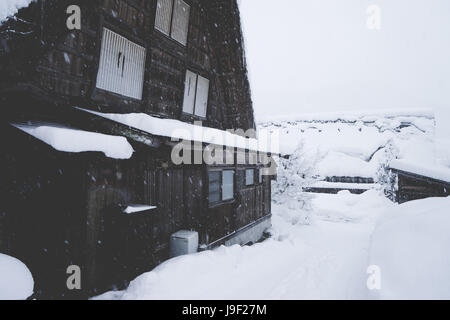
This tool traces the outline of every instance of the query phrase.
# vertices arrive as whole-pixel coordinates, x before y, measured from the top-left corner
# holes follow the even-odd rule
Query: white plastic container
[[[170,242],[170,254],[171,258],[183,255],[195,253],[198,251],[198,245],[199,241],[198,232],[192,231],[182,230],[172,234]]]

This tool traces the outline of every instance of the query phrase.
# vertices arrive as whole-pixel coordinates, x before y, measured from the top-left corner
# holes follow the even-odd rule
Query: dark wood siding
[[[406,172],[394,170],[398,176],[398,184],[397,199],[399,203],[402,203],[414,200],[422,199],[432,197],[446,197],[450,195],[450,183]]]

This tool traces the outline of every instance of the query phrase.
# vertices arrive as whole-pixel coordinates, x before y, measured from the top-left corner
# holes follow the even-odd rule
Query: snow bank
[[[386,198],[376,190],[369,190],[360,195],[353,194],[346,190],[338,193],[338,196],[326,195],[317,198],[313,200],[313,210],[316,216],[326,220],[354,222],[365,220],[375,221],[380,213],[393,205],[391,201]]]
[[[317,163],[316,174],[322,177],[330,177],[334,176],[347,177],[375,177],[377,169],[376,164],[371,162],[367,162],[357,157],[353,157],[343,153],[335,152],[329,152],[322,160]]]
[[[380,220],[372,237],[372,243],[370,259],[371,265],[378,265],[381,269],[381,289],[376,296],[382,299],[450,299],[450,257],[448,253],[450,249],[450,235],[449,231],[450,221],[450,198],[432,198],[406,203],[388,211]]]
[[[0,300],[24,300],[33,295],[34,281],[30,271],[22,262],[12,257],[0,253]]]
[[[437,148],[436,152],[437,152],[438,159],[438,163],[449,168],[450,168],[450,139],[437,139],[436,142]]]
[[[428,163],[430,164],[413,162],[405,160],[395,160],[390,163],[390,168],[412,173],[413,173],[418,175],[435,179],[450,183],[450,168],[440,165],[436,163]]]
[[[120,114],[107,114],[79,108],[79,109],[143,131],[153,135],[167,137],[178,140],[195,141],[210,144],[222,145],[230,147],[235,147],[254,151],[267,152],[278,154],[279,150],[274,146],[270,146],[268,139],[263,139],[259,140],[253,139],[249,139],[233,133],[213,128],[199,126],[172,119],[164,119],[155,117],[142,113]]]
[[[18,10],[24,7],[26,7],[32,2],[36,0],[1,0],[0,3],[0,24],[9,17],[13,16],[14,15],[18,12]]]
[[[116,159],[128,159],[132,157],[134,150],[125,137],[107,135],[98,133],[79,130],[66,127],[47,124],[39,125],[33,125],[11,124],[15,127],[48,144],[58,151],[78,153],[81,152],[102,152],[108,157]]]

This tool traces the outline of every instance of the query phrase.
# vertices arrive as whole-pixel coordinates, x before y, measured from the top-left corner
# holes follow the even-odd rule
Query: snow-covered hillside
[[[358,177],[373,178],[376,182],[379,178],[380,172],[393,159],[412,159],[428,163],[436,161],[437,155],[435,141],[435,121],[433,113],[427,110],[412,110],[408,111],[371,112],[359,113],[330,113],[301,115],[290,119],[282,118],[276,118],[259,124],[259,128],[273,132],[278,131],[280,138],[280,152],[286,154],[292,154],[298,146],[302,141],[306,153],[316,160],[315,174],[320,178],[333,177]]]

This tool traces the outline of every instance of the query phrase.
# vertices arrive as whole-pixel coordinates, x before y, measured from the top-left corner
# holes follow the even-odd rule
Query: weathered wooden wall
[[[203,125],[224,129],[254,129],[253,110],[247,74],[238,8],[235,0],[222,1],[185,0],[191,7],[187,47],[183,46],[154,29],[156,0],[99,0],[95,1],[41,0],[20,13],[21,17],[30,23],[25,25],[28,34],[2,38],[8,51],[0,55],[0,82],[5,90],[21,84],[32,86],[43,95],[52,97],[56,101],[96,108],[106,112],[143,112],[153,115],[192,122],[197,118],[182,113],[185,73],[188,68],[210,80],[210,89],[207,118]],[[137,100],[101,90],[96,88],[96,80],[99,63],[103,26],[110,29],[145,47],[147,51],[143,99]],[[67,5],[79,4],[82,10],[82,29],[71,31],[65,26]],[[21,28],[20,23],[10,21],[11,28]]]
[[[423,199],[431,197],[446,197],[450,195],[450,183],[449,183],[418,175],[401,171],[394,171],[398,176],[398,181],[397,202],[402,203],[414,200]]]

